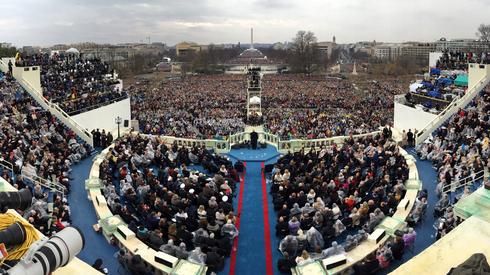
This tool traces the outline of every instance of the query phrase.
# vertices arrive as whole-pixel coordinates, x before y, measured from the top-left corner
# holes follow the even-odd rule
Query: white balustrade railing
[[[467,91],[465,95],[460,98],[460,99],[453,102],[449,105],[436,117],[430,122],[420,131],[418,133],[416,137],[416,145],[417,145],[423,142],[436,130],[440,127],[452,116],[460,109],[465,108],[479,93],[490,81],[490,76],[485,76],[480,79],[476,85]]]
[[[42,95],[42,91],[39,91],[33,87],[30,83],[26,81],[22,78],[17,79],[17,81],[44,109],[50,112],[63,123],[68,127],[74,131],[79,137],[87,143],[93,146],[93,139],[91,133],[73,119],[64,111],[57,104],[53,103],[48,100]]]

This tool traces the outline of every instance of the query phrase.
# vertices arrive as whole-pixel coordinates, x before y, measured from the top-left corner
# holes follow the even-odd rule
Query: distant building
[[[285,44],[281,42],[277,42],[273,44],[272,47],[275,50],[284,50],[285,48]]]
[[[262,73],[277,73],[279,68],[283,65],[278,64],[274,61],[269,59],[259,50],[254,47],[253,34],[253,29],[251,29],[251,39],[250,48],[246,49],[238,56],[227,61],[224,65],[226,68],[226,73],[237,74],[246,72],[246,67],[251,64],[260,66]]]
[[[447,50],[452,51],[475,52],[478,52],[489,49],[488,43],[474,39],[455,39],[447,40],[446,38],[442,38],[434,43],[436,43],[436,50],[439,51]]]
[[[391,50],[389,46],[376,46],[374,49],[374,56],[379,59],[390,59],[390,54]]]
[[[380,59],[389,60],[394,60],[400,57],[402,53],[402,50],[403,46],[399,44],[377,44],[373,49],[373,54],[376,58]]]
[[[408,43],[405,43],[401,50],[401,55],[423,61],[425,61],[429,59],[429,54],[430,52],[434,52],[436,49],[436,44],[434,43],[421,43],[412,42]]]
[[[317,48],[320,53],[322,56],[326,56],[329,60],[331,56],[333,50],[336,46],[335,42],[318,42],[317,44]],[[335,40],[335,37],[334,38]]]
[[[1,42],[0,44],[0,48],[9,48],[13,47],[12,44],[13,43]]]
[[[28,46],[23,46],[21,50],[22,53],[26,53],[26,54],[30,55],[38,53],[41,49],[40,47]]]
[[[189,53],[197,53],[204,49],[202,47],[196,43],[192,42],[182,42],[176,45],[176,55],[179,56],[185,55]]]
[[[369,56],[373,56],[375,55],[374,50],[374,48],[372,47],[363,47],[358,49],[359,52],[363,52],[367,54]]]

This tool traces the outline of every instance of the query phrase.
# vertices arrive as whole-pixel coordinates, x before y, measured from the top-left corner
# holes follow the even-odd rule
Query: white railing
[[[25,174],[23,168],[21,174],[21,175],[23,179],[25,179],[29,181],[33,184],[38,184],[45,188],[49,189],[50,191],[58,193],[63,197],[66,193],[66,187],[63,185],[54,181],[50,181],[40,177],[36,175],[30,175],[26,173]],[[0,159],[0,166],[4,169],[8,170],[11,174],[13,178],[15,174],[13,167],[13,164],[7,161],[2,159],[1,161]]]
[[[302,149],[315,148],[319,148],[323,146],[327,146],[334,143],[341,144],[347,140],[350,136],[337,136],[328,138],[312,139],[303,139],[281,140],[279,136],[270,133],[264,132],[258,132],[259,138],[258,142],[266,143],[276,147],[280,153],[286,153],[289,151],[294,152],[298,151]],[[234,145],[249,141],[250,141],[250,132],[243,132],[231,135],[227,139],[230,148]],[[363,134],[353,135],[353,138],[356,139],[381,134],[381,130],[369,133]]]
[[[44,109],[50,112],[68,127],[74,131],[79,137],[87,143],[93,146],[93,141],[91,133],[86,129],[79,124],[73,119],[64,111],[56,104],[49,101],[38,91],[29,83],[23,79],[16,79],[19,83]]]
[[[455,181],[448,185],[445,185],[442,189],[442,193],[452,193],[458,190],[458,189],[473,185],[474,183],[479,181],[485,178],[485,170],[481,170],[481,171],[475,174],[476,175],[471,175],[457,181]]]
[[[44,109],[50,112],[68,127],[74,131],[79,137],[87,143],[93,146],[93,141],[91,133],[86,129],[79,124],[74,120],[64,111],[56,104],[52,103],[43,96],[42,91],[35,88],[27,81],[22,77],[15,79]],[[4,58],[0,60],[0,70],[4,71],[4,72],[8,71],[8,65],[4,63],[8,59]]]
[[[439,115],[430,122],[417,134],[416,139],[416,145],[420,144],[428,138],[430,134],[440,127],[444,123],[461,108],[463,108],[471,102],[478,94],[490,81],[490,76],[486,75],[480,79],[477,84],[466,92],[466,94],[456,101],[447,106]]]

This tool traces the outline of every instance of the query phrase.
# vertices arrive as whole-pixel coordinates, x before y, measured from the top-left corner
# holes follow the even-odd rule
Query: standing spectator
[[[13,65],[11,61],[12,60],[9,60],[8,65],[8,70],[10,74],[10,76],[13,76]]]
[[[414,134],[411,130],[410,128],[407,133],[407,142],[409,147],[413,147],[415,143]]]

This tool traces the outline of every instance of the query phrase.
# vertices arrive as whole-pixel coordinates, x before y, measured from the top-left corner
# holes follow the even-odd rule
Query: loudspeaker
[[[97,205],[107,205],[107,202],[104,196],[102,195],[97,195],[96,198]]]
[[[126,226],[124,225],[119,225],[117,228],[117,232],[126,240],[130,240],[134,238],[135,238],[135,233]]]
[[[155,254],[155,261],[168,267],[173,268],[174,268],[178,261],[178,258],[160,251]]]
[[[324,263],[326,270],[331,269],[337,267],[346,263],[347,261],[347,259],[345,255],[343,254],[339,254],[341,255],[335,255],[327,258],[323,260],[323,265]]]
[[[399,237],[403,237],[404,233],[404,232],[398,229],[394,232],[394,235]]]
[[[377,244],[386,234],[386,233],[385,229],[377,228],[373,233],[369,235],[368,240]]]
[[[124,122],[123,126],[125,127],[129,127],[129,120],[125,119],[127,120],[124,120]]]
[[[399,202],[399,203],[397,207],[397,209],[401,209],[406,210],[408,207],[410,203],[410,200],[405,198],[403,199]]]

